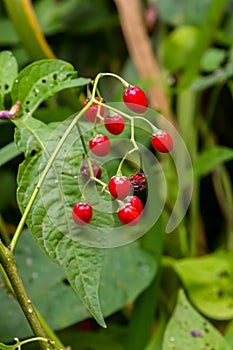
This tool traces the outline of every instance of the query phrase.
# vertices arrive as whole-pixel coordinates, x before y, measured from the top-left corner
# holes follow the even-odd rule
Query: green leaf
[[[233,254],[224,252],[221,252],[203,257],[182,259],[176,263],[175,268],[182,281],[184,286],[188,293],[190,298],[194,304],[205,316],[219,320],[227,320],[233,318]]]
[[[194,26],[186,25],[175,28],[169,35],[167,35],[163,43],[163,61],[165,68],[171,71],[171,72],[175,72],[181,69],[186,66],[188,57],[196,45],[198,40],[199,32],[198,28]]]
[[[88,84],[91,79],[83,78],[76,78],[77,74],[72,65],[64,61],[60,60],[44,59],[33,63],[24,68],[15,79],[12,90],[12,99],[14,104],[18,99],[21,103],[21,111],[24,117],[30,116],[37,108],[41,103],[58,92],[67,88],[80,87]]]
[[[13,159],[17,156],[21,154],[21,153],[16,146],[14,142],[12,142],[8,144],[0,149],[0,166],[4,165],[4,164]]]
[[[4,96],[10,92],[12,87],[13,82],[17,74],[18,67],[17,64],[15,57],[13,55],[10,51],[4,51],[0,52],[0,109],[4,109]]]
[[[218,69],[223,62],[226,56],[226,51],[222,49],[214,48],[208,48],[201,58],[200,63],[200,69],[206,72],[210,72],[215,70]]]
[[[101,270],[106,250],[89,247],[79,243],[74,237],[81,235],[84,229],[75,225],[72,219],[72,207],[77,201],[81,199],[81,194],[78,186],[77,181],[74,177],[79,171],[82,160],[82,145],[78,136],[78,132],[74,129],[73,131],[51,167],[41,187],[38,195],[28,216],[27,221],[28,226],[41,247],[50,257],[54,261],[62,265],[66,272],[69,280],[74,289],[79,295],[86,306],[101,325],[104,325],[104,322],[99,302],[98,287]],[[15,121],[18,128],[16,135],[16,140],[20,149],[25,153],[26,158],[19,168],[18,179],[18,190],[17,195],[20,208],[23,213],[41,175],[45,168],[51,155],[54,151],[59,141],[70,122],[70,119],[63,124],[55,123],[51,125],[46,125],[32,118],[25,119],[20,119]],[[112,216],[103,214],[98,221],[107,222],[111,227]]]
[[[224,337],[227,341],[232,347],[233,349],[233,321],[230,321],[228,325],[226,331],[224,335]]]
[[[199,91],[204,90],[208,88],[217,84],[221,84],[223,83],[233,76],[233,63],[231,62],[230,62],[223,68],[217,70],[213,73],[204,77],[201,77],[195,80],[191,85],[191,89],[195,91]]]
[[[194,162],[193,164],[194,176],[204,176],[211,172],[212,171],[219,165],[225,162],[229,161],[233,159],[233,149],[222,146],[215,146],[210,149],[208,149],[202,152]]]
[[[195,25],[199,26],[205,21],[209,5],[212,0],[201,1],[203,0],[196,0],[194,4],[191,0],[175,0],[177,1],[169,0],[158,0],[156,4],[158,8],[160,17],[164,22],[174,25],[190,24],[191,23]]]
[[[164,337],[163,346],[162,350],[179,350],[183,349],[196,350],[208,349],[225,350],[229,350],[232,348],[230,346],[220,333],[212,325],[193,308],[186,298],[185,293],[181,290],[179,293],[176,307],[172,316],[167,326]]]
[[[74,292],[67,282],[65,273],[63,269],[49,260],[38,246],[30,233],[26,231],[21,237],[15,253],[15,257],[19,271],[32,302],[53,329],[58,330],[90,317],[89,313],[78,296]],[[104,316],[107,316],[123,307],[136,298],[141,291],[147,287],[154,275],[156,270],[156,266],[151,256],[140,249],[139,244],[136,242],[132,244],[118,248],[107,249],[100,281],[100,300]],[[0,337],[1,341],[8,342],[15,336],[22,338],[29,337],[32,333],[16,300],[7,292],[3,283],[0,286],[0,295],[1,315],[5,316],[0,318]]]

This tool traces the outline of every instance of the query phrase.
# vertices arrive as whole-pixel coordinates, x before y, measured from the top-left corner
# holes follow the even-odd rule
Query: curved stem
[[[20,39],[31,58],[35,60],[45,58],[55,59],[55,55],[52,50],[45,38],[41,30],[38,22],[32,5],[32,1],[28,0],[4,0],[5,5],[9,16],[10,17]]]
[[[19,349],[19,345],[20,346],[33,342],[45,342],[52,345],[55,345],[55,342],[47,338],[39,337],[35,337],[31,338],[20,341],[17,338],[15,339],[17,343],[15,345],[14,349]]]
[[[148,120],[146,118],[139,116],[134,116],[134,119],[137,119],[142,120],[148,124],[151,128],[153,133],[155,133],[159,131],[161,129],[159,129],[153,124]]]
[[[131,85],[127,82],[121,77],[116,74],[112,73],[99,73],[96,77],[94,81],[92,95],[92,99],[94,99],[97,88],[98,83],[101,78],[106,77],[106,76],[115,78],[119,80],[122,84],[125,89],[129,86]]]

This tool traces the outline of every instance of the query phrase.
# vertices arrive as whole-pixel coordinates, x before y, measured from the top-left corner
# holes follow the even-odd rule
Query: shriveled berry
[[[104,120],[104,124],[106,129],[112,134],[114,135],[118,135],[122,133],[123,131],[125,126],[125,122],[122,116],[118,114],[116,114],[112,116],[107,115]]]
[[[163,130],[159,130],[156,134],[152,135],[151,141],[154,149],[162,153],[168,153],[172,150],[173,146],[173,141],[171,135],[167,132]]]
[[[99,113],[102,117],[104,114],[104,107],[99,105],[95,103],[94,103],[85,111],[84,115],[88,121],[92,122],[93,124],[96,120],[96,122],[100,122],[101,120],[100,118],[96,117],[99,110]],[[87,105],[90,100],[90,98],[88,98],[84,101],[83,106],[83,108]],[[96,100],[99,101],[100,101],[100,99],[99,97],[95,97]]]
[[[143,172],[139,172],[135,174],[134,174],[129,177],[129,180],[133,189],[135,194],[137,194],[141,192],[141,191],[145,189],[147,183],[146,176]]]
[[[89,179],[90,177],[90,170],[88,162],[84,159],[81,165],[80,169],[80,173],[84,179]],[[98,164],[91,160],[91,164],[93,171],[93,173],[96,178],[100,179],[102,174],[102,171]]]
[[[131,86],[129,85],[125,91],[123,95],[123,99],[127,107],[131,110],[135,112],[140,114],[145,112],[148,106],[148,103],[147,98],[143,90],[136,86]]]
[[[141,214],[143,210],[143,205],[139,197],[135,196],[131,196],[130,198],[129,196],[128,202],[134,207],[135,207],[139,214]]]
[[[120,176],[116,175],[118,176],[113,176],[110,180],[108,184],[108,187],[109,191],[114,198],[122,200],[128,196],[130,192],[131,187],[130,182],[126,176]]]
[[[88,203],[79,202],[74,205],[72,212],[73,219],[76,224],[83,226],[89,223],[92,217],[92,206]]]
[[[102,134],[99,134],[89,140],[89,147],[92,153],[100,157],[105,156],[110,152],[110,141],[108,137],[106,135]]]
[[[139,220],[140,217],[138,212],[135,207],[129,204],[126,204],[123,208],[119,209],[117,213],[119,220],[124,224],[126,224],[132,226],[137,224]]]

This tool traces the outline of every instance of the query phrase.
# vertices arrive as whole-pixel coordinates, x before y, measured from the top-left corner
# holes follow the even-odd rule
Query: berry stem
[[[89,179],[96,181],[95,182],[100,184],[102,187],[102,192],[104,192],[104,191],[109,192],[107,191],[106,191],[106,189],[107,185],[107,184],[102,181],[94,176]]]
[[[140,119],[147,123],[151,128],[152,129],[152,133],[155,133],[159,131],[161,129],[159,129],[153,124],[148,120],[145,118],[141,116],[134,116],[134,119]]]
[[[52,345],[55,345],[55,342],[47,338],[39,337],[34,337],[20,341],[18,338],[15,338],[16,342],[16,344],[12,345],[11,348],[14,349],[12,348],[16,349],[20,349],[21,347],[22,346],[29,343],[34,342],[38,342],[40,341],[45,342]]]
[[[82,132],[80,126],[77,121],[76,125],[78,130],[82,145],[84,150],[86,161],[87,161],[90,172],[90,177],[93,177],[94,175],[92,166],[90,158],[88,154],[88,152],[84,138],[82,134]]]
[[[113,73],[99,73],[94,80],[93,86],[92,97],[94,100],[96,89],[97,91],[97,86],[100,79],[107,76],[110,77],[112,77],[118,79],[122,84],[125,90],[129,85],[130,87],[130,84],[124,80],[124,79],[117,75]]]
[[[84,151],[85,154],[87,158],[88,156],[88,152],[84,138],[82,134],[82,132],[79,124],[77,121],[76,126],[78,130],[81,141]]]
[[[131,120],[136,117],[134,116],[130,116],[129,114],[125,113],[124,112],[117,109],[111,106],[100,101],[95,101],[95,103],[100,105],[101,106],[102,106],[107,109],[117,114],[119,114],[127,119],[131,121]]]

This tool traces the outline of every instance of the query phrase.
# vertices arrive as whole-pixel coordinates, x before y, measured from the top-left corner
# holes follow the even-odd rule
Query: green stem
[[[45,331],[48,338],[52,339],[58,347],[60,349],[64,349],[65,347],[61,342],[60,340],[53,331],[48,325],[34,305],[34,309],[40,322],[40,323]],[[2,265],[0,263],[0,271],[4,279],[6,286],[7,290],[16,298],[17,298],[14,290],[6,272]]]
[[[19,341],[19,339],[15,338],[16,342],[16,344],[12,346],[9,346],[9,349],[12,349],[13,346],[16,350],[23,345],[33,342],[45,342],[52,345],[54,344],[54,342],[47,338],[39,337],[34,337],[32,338],[26,339],[22,341]]]
[[[6,248],[0,240],[0,261],[9,279],[11,285],[14,291],[16,297],[35,335],[36,336],[46,338],[46,334],[38,318],[37,314],[25,289],[22,281],[19,275],[14,259],[13,252],[10,248]],[[51,347],[40,341],[40,346],[42,350],[46,350]]]
[[[99,73],[96,77],[94,81],[92,95],[92,99],[96,98],[95,97],[96,92],[98,83],[101,78],[105,77],[109,76],[107,77],[112,77],[118,79],[122,84],[124,88],[126,88],[131,85],[127,82],[121,77],[113,73]]]
[[[184,86],[188,86],[189,84],[195,77],[198,74],[200,61],[202,55],[208,47],[216,35],[216,31],[221,20],[222,19],[227,2],[227,0],[211,0],[207,15],[199,32],[199,40],[187,59],[188,64],[186,66],[186,70],[184,73],[183,80],[182,82]]]

